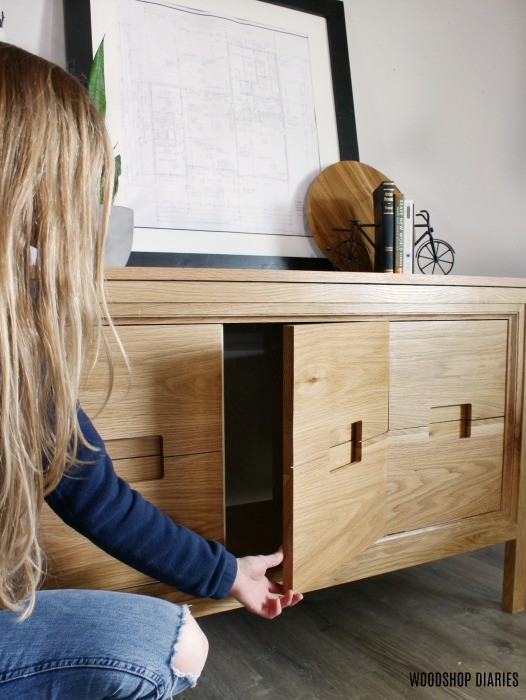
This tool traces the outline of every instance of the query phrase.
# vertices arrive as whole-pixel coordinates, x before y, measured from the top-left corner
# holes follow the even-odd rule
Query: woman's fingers
[[[284,591],[282,585],[276,582],[269,580],[268,584],[268,588],[269,592],[277,594],[281,596],[280,601],[282,609],[296,604],[303,599],[303,595],[300,593],[295,593],[291,590]]]
[[[261,555],[265,561],[266,565],[266,568],[271,568],[279,565],[283,560],[283,552],[281,548],[279,550],[271,554],[267,555]]]
[[[283,586],[280,584],[270,579],[268,579],[268,589],[271,593],[275,593],[281,595],[283,594]]]
[[[266,607],[267,611],[267,615],[268,619],[272,619],[278,616],[282,611],[281,600],[279,596],[273,596],[268,598]]]

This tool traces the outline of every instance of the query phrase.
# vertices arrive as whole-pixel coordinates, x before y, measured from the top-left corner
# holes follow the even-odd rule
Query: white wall
[[[4,28],[0,39],[12,43],[65,67],[65,49],[63,11],[63,0],[0,0],[0,15],[3,10],[5,17]]]
[[[457,252],[455,272],[459,274],[526,276],[526,217],[521,209],[525,191],[526,129],[526,2],[522,0],[344,0],[345,6],[361,159],[395,180],[401,190],[414,199],[417,208],[429,208],[436,234],[448,240]],[[6,14],[5,39],[65,66],[62,0],[0,0],[0,9]]]
[[[344,0],[361,160],[393,179],[405,194],[415,199],[415,207],[429,209],[436,234],[451,242],[456,252],[455,274],[526,276],[526,218],[524,211],[526,176],[526,1],[522,0]]]

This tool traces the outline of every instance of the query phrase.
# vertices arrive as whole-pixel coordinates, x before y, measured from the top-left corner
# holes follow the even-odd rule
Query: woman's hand
[[[297,604],[304,596],[289,590],[284,592],[281,585],[267,578],[266,573],[267,569],[279,565],[283,559],[283,553],[281,549],[273,554],[243,557],[238,559],[238,572],[230,593],[250,611],[267,619],[272,619],[281,613],[282,609]]]

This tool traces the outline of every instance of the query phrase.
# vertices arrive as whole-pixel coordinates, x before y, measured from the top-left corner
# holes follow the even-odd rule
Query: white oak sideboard
[[[275,574],[288,586],[304,592],[378,574],[506,541],[502,603],[504,610],[516,612],[524,608],[526,580],[526,478],[523,447],[526,279],[411,276],[362,273],[152,268],[122,268],[108,270],[108,292],[113,316],[131,363],[131,377],[116,352],[115,388],[108,404],[94,421],[121,476],[175,520],[226,544],[235,554],[262,553],[284,543],[284,568]],[[65,526],[46,507],[43,534],[48,561],[47,587],[113,589],[152,595],[179,602],[190,598],[120,563]],[[100,405],[108,369],[101,360],[82,390],[82,406],[92,417]],[[229,598],[224,601],[192,601],[197,615],[222,610],[238,604]]]

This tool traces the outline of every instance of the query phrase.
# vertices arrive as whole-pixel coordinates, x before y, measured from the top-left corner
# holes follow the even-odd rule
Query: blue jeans
[[[133,700],[159,700],[179,693],[196,684],[195,676],[173,673],[171,663],[188,608],[145,596],[103,591],[62,590],[38,592],[34,611],[28,619],[19,623],[17,613],[0,609],[0,700],[16,700],[26,698],[33,700],[101,700],[105,698]]]

